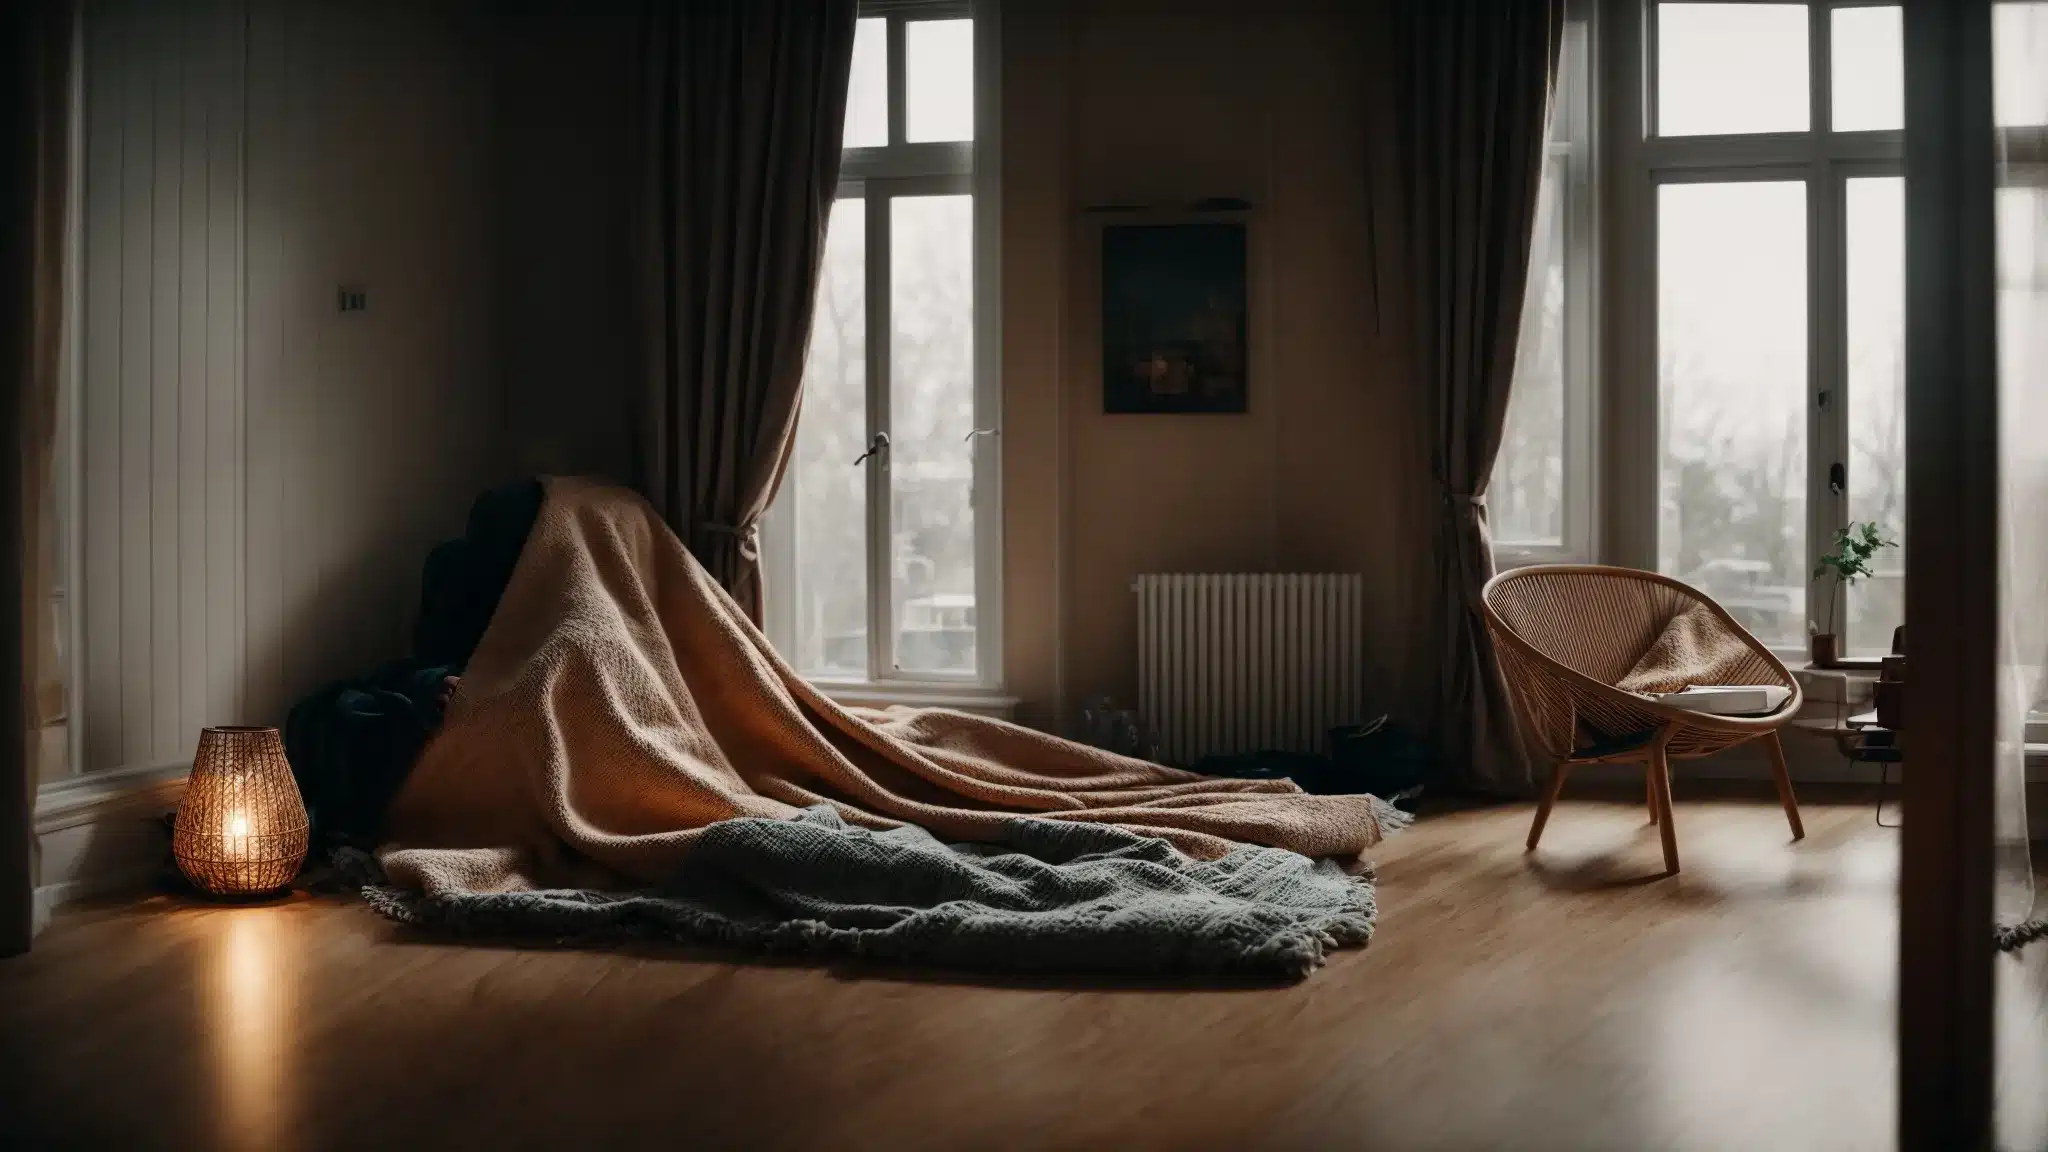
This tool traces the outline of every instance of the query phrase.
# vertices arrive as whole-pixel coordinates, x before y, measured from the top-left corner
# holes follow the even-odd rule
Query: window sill
[[[1561,548],[1549,549],[1530,547],[1506,547],[1496,546],[1493,552],[1494,567],[1497,572],[1538,565],[1561,564],[1584,564],[1592,562],[1579,553]]]
[[[1012,720],[1020,699],[995,690],[967,683],[891,683],[812,681],[813,686],[838,703],[849,706],[876,708],[899,706],[918,708],[944,708],[1007,720]]]

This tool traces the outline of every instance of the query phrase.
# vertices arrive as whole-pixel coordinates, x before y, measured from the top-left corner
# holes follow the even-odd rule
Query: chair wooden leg
[[[1666,749],[1666,737],[1660,736],[1650,749],[1650,760],[1648,771],[1659,817],[1659,828],[1667,874],[1676,875],[1680,868],[1672,806],[1669,760]]]
[[[1569,762],[1560,761],[1554,768],[1552,779],[1540,799],[1526,844],[1526,850],[1533,851],[1537,846],[1553,807],[1561,792],[1569,767]]]
[[[1649,815],[1649,822],[1653,825],[1660,823],[1660,815],[1655,784],[1650,774],[1650,766],[1646,761],[1644,779],[1646,795],[1646,805]]]
[[[1804,839],[1803,825],[1780,738],[1780,734],[1774,731],[1763,738],[1771,762],[1774,779],[1779,797],[1787,818],[1794,840]]]

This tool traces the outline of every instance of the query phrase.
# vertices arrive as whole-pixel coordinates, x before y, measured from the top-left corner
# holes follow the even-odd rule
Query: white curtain
[[[1999,3],[1994,6],[1994,105],[2001,145],[1997,214],[2000,417],[2001,612],[1996,831],[1997,883],[1994,908],[1999,925],[2010,930],[2031,920],[2035,899],[2026,796],[2026,743],[2031,718],[2039,735],[2048,725],[2048,521],[2048,341],[2048,3]]]

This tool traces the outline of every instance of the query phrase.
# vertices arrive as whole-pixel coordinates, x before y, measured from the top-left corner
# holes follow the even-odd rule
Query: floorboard
[[[14,1146],[293,1148],[361,1147],[1430,1148],[1888,1148],[1893,1128],[1897,833],[1874,827],[1867,801],[1853,792],[1807,798],[1807,840],[1793,845],[1772,799],[1681,793],[1677,810],[1685,872],[1661,879],[1658,841],[1638,802],[1563,801],[1535,854],[1522,852],[1528,807],[1457,811],[1429,818],[1377,850],[1382,916],[1377,938],[1294,987],[1210,989],[995,983],[643,949],[614,953],[457,946],[408,936],[344,898],[303,896],[264,906],[217,907],[170,896],[61,914],[30,956],[0,964],[0,1035],[11,1049],[0,1091]],[[2002,1144],[2048,1147],[2047,944],[2001,962]]]

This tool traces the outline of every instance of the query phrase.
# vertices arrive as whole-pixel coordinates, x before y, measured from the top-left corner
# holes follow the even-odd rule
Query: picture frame
[[[1245,219],[1234,214],[1173,219],[1106,222],[1101,229],[1101,334],[1103,411],[1107,414],[1243,414],[1249,408],[1249,239]]]

